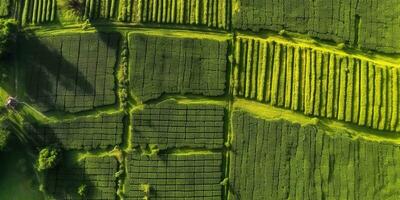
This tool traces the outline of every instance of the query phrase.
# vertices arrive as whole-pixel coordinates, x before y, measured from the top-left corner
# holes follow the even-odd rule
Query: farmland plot
[[[224,107],[213,105],[199,104],[195,105],[191,104],[177,104],[176,102],[169,100],[171,101],[165,101],[155,105],[146,105],[144,109],[132,114],[132,123],[133,127],[132,134],[132,142],[134,146],[157,145],[159,149],[188,148],[194,148],[219,149],[223,147],[224,133]]]
[[[42,111],[56,111],[76,112],[88,110],[102,106],[116,104],[116,99],[115,88],[114,84],[115,80],[114,72],[116,65],[117,48],[119,43],[119,34],[91,33],[84,33],[86,34],[63,35],[35,38],[30,38],[20,41],[18,48],[19,56],[18,65],[24,73],[24,77],[21,84],[26,88],[26,95],[28,100],[35,105]]]
[[[116,187],[116,179],[114,175],[117,171],[118,164],[116,159],[111,157],[103,157],[99,158],[95,157],[88,157],[78,163],[64,163],[58,167],[49,171],[46,177],[46,189],[51,195],[57,199],[73,200],[86,198],[87,199],[95,200],[116,199],[115,189]],[[82,185],[86,185],[86,193],[84,197],[78,195],[78,188]]]
[[[259,31],[261,29],[272,30],[277,31],[286,30],[309,35],[320,39],[347,43],[357,48],[369,49],[387,53],[400,53],[400,26],[398,26],[400,20],[397,16],[397,12],[391,12],[399,9],[399,5],[390,1],[380,1],[352,0],[348,1],[338,0],[309,0],[305,1],[289,0],[282,1],[264,0],[236,0],[234,6],[234,10],[232,14],[232,26],[236,29]]]
[[[399,105],[399,67],[390,63],[376,62],[372,60],[358,57],[348,54],[338,53],[324,49],[298,45],[294,43],[278,41],[271,39],[262,39],[244,36],[236,39],[235,59],[237,63],[234,74],[235,92],[237,96],[254,100],[275,106],[302,112],[307,115],[331,118],[381,130],[398,131],[400,126],[398,117]]]
[[[101,114],[98,116],[85,116],[70,120],[66,120],[42,125],[36,125],[32,131],[34,134],[39,146],[43,146],[55,144],[60,144],[63,148],[68,150],[75,149],[91,150],[102,149],[106,149],[121,144],[124,127],[123,123],[124,115],[123,113],[114,113],[112,114]]]
[[[2,110],[0,133],[7,134],[9,128],[32,152],[32,161],[28,164],[37,168],[33,176],[39,181],[41,192],[57,199],[129,200],[134,199],[215,199],[244,200],[261,199],[400,199],[400,166],[398,160],[400,154],[399,91],[400,31],[398,11],[400,4],[392,1],[338,0],[286,1],[254,0],[0,0],[0,18],[15,18],[19,33],[10,37],[10,46],[1,39],[0,56],[4,45],[12,73],[8,74],[0,68],[0,96],[6,104]],[[14,195],[3,197],[10,189],[0,187],[0,199],[13,199]],[[0,178],[0,185],[16,179],[9,174],[10,178]],[[14,57],[12,43],[15,38],[17,43]],[[17,102],[10,101],[9,96],[16,96]],[[22,159],[17,164],[26,165]],[[8,27],[0,27],[6,33]]]
[[[156,34],[146,33],[129,33],[129,45],[130,54],[129,65],[131,72],[131,85],[132,94],[143,102],[160,97],[163,94],[195,94],[207,96],[220,96],[225,93],[227,57],[227,52],[228,44],[227,40],[201,39],[183,37],[163,36]]]
[[[216,154],[196,155],[162,155],[151,157],[143,156],[136,154],[129,155],[129,164],[128,171],[130,172],[128,177],[126,199],[142,199],[147,195],[143,190],[143,185],[147,184],[150,188],[149,195],[149,199],[164,199],[168,200],[179,199],[221,199],[222,187],[219,183],[222,181],[222,154],[214,153]]]
[[[399,145],[388,144],[348,137],[345,133],[338,130],[333,134],[329,134],[323,129],[314,125],[304,125],[284,120],[274,119],[263,119],[249,113],[237,109],[233,115],[233,134],[230,173],[230,199],[321,199],[325,198],[352,199],[387,199],[398,197],[400,193],[392,186],[399,182],[400,165],[397,161],[400,151]]]

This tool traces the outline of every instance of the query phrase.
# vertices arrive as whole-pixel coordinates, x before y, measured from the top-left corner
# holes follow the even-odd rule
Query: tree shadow
[[[62,57],[62,41],[54,37],[54,41],[49,40],[44,41],[32,35],[24,35],[19,37],[17,59],[19,69],[25,93],[24,97],[27,97],[29,102],[39,105],[41,111],[44,111],[54,109],[63,109],[61,105],[57,101],[57,90],[62,88],[66,90],[75,92],[78,89],[82,90],[86,89],[88,95],[94,94],[94,88],[86,79],[84,74],[78,70],[76,64]],[[76,43],[76,48],[79,48],[79,40],[73,42]],[[84,83],[83,85],[76,85],[77,81]],[[78,49],[73,49],[78,53]],[[46,42],[51,45],[45,45]]]
[[[108,59],[95,54],[94,56],[93,51],[98,53],[99,48],[95,49],[92,45],[92,40],[102,41],[107,49],[113,42],[112,40],[120,40],[109,34],[98,33],[94,34],[75,34],[55,36],[50,36],[39,38],[31,33],[18,36],[17,47],[17,63],[20,75],[19,82],[21,82],[18,95],[22,96],[24,100],[34,104],[43,112],[54,110],[58,110],[70,112],[75,112],[92,109],[95,105],[93,100],[97,94],[104,95],[104,88],[96,87],[96,79],[98,63],[99,59]],[[98,77],[106,79],[104,71],[103,75]],[[105,82],[97,80],[100,83]],[[98,69],[105,70],[105,68]]]
[[[91,191],[87,189],[95,187],[95,183],[91,182],[85,172],[85,165],[84,161],[78,162],[69,157],[67,157],[63,162],[53,169],[49,170],[45,176],[45,185],[46,193],[52,197],[56,199],[69,199],[84,200],[92,195]],[[86,191],[84,196],[78,195],[78,188],[82,185],[86,185]]]

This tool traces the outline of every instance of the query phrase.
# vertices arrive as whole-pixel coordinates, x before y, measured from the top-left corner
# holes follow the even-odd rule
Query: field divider
[[[316,117],[307,116],[299,112],[288,110],[281,108],[276,107],[241,98],[235,98],[233,105],[233,111],[238,109],[246,111],[253,115],[266,120],[273,120],[280,119],[287,120],[292,122],[301,124],[302,126],[311,125],[317,125],[324,129],[328,134],[337,135],[337,132],[340,132],[344,134],[347,134],[350,138],[355,139],[361,138],[366,140],[379,142],[393,144],[400,144],[400,134],[389,131],[374,130],[366,127],[361,127],[357,125],[350,124],[342,121],[331,119],[320,119]]]

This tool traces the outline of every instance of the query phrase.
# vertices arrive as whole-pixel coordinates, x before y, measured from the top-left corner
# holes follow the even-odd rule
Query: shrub
[[[61,156],[61,152],[59,148],[51,146],[52,147],[47,147],[43,149],[39,152],[39,156],[37,162],[37,169],[38,171],[42,171],[53,168],[57,165],[60,160]]]
[[[64,5],[66,9],[71,11],[74,15],[81,16],[83,13],[85,5],[84,4],[82,0],[66,0],[64,3]]]
[[[81,184],[78,188],[78,192],[77,190],[78,195],[82,197],[86,196],[87,190],[87,185],[85,184]]]

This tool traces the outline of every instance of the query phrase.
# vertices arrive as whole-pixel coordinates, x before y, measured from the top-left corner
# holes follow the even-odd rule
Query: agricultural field
[[[31,200],[171,200],[188,199],[199,200],[352,199],[373,200],[400,199],[400,161],[400,90],[400,20],[396,11],[400,9],[400,4],[392,1],[337,0],[294,1],[198,0],[0,0],[0,101],[0,145],[0,199]]]

